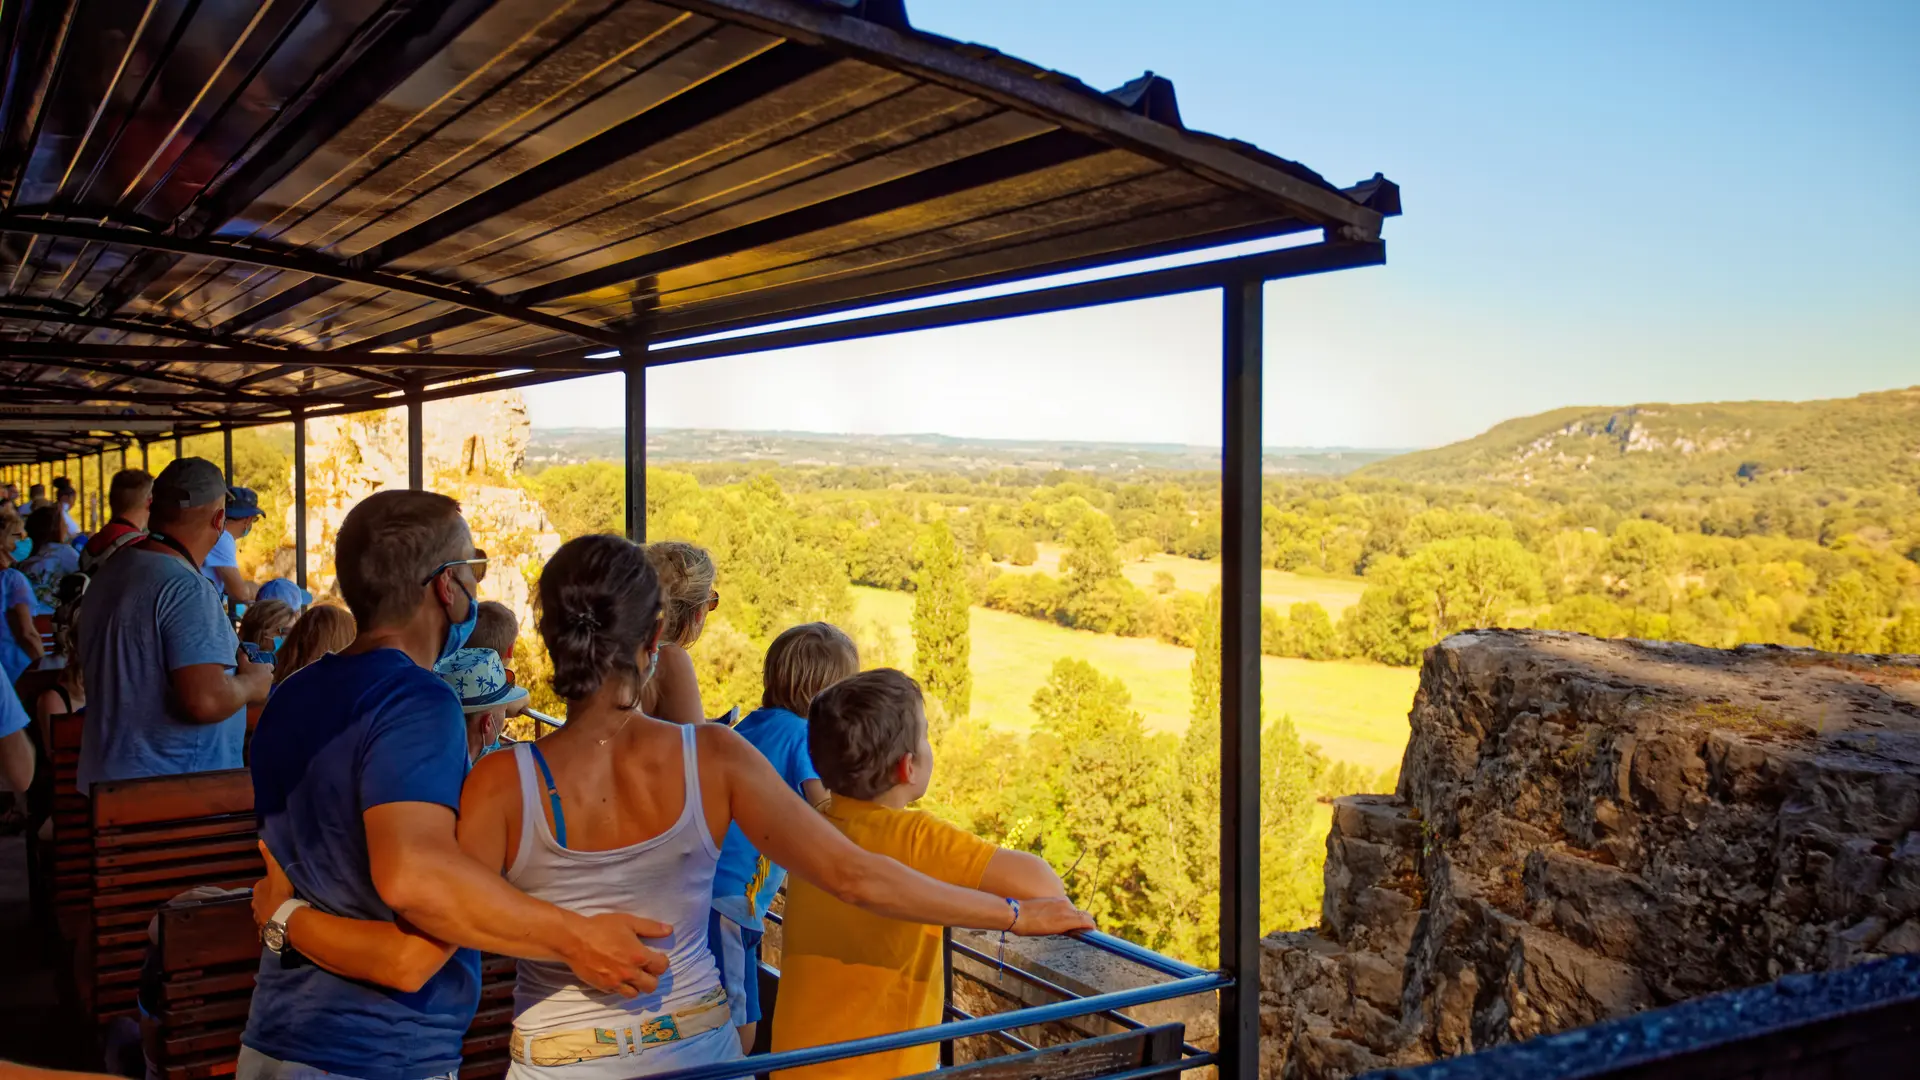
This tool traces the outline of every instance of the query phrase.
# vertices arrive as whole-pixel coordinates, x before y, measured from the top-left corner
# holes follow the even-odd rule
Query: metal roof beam
[[[229,388],[213,380],[161,370],[152,370],[128,367],[123,364],[106,363],[66,356],[56,360],[42,362],[41,358],[20,354],[16,348],[0,342],[0,363],[9,360],[30,360],[52,367],[119,376],[115,382],[87,388],[96,391],[107,391],[129,380],[143,379],[174,384],[215,393],[227,393]],[[32,389],[44,385],[34,381],[20,383],[20,389]]]
[[[248,405],[269,408],[288,408],[311,405],[315,400],[375,404],[387,403],[387,399],[370,394],[339,395],[331,398],[313,395],[284,395],[205,390],[181,394],[106,388],[37,384],[10,387],[6,392],[6,403],[17,405],[100,402],[179,407],[191,407],[197,405]],[[390,402],[397,405],[401,399],[395,396]],[[194,418],[206,418],[203,413]]]
[[[435,3],[400,0],[365,22],[322,72],[317,73],[294,99],[282,102],[272,123],[226,165],[169,231],[191,239],[204,236],[244,212],[252,203],[414,73],[492,6],[493,0],[445,0]],[[94,300],[91,310],[110,316],[150,286],[179,261],[179,253],[151,251],[131,261]]]
[[[1109,149],[1096,141],[1073,132],[1052,131],[784,213],[512,294],[514,303],[542,303],[724,257],[1050,169]]]
[[[363,353],[353,350],[312,351],[279,349],[250,344],[200,349],[184,346],[101,345],[56,342],[0,342],[0,359],[90,360],[99,361],[121,360],[209,364],[291,364],[298,367],[327,365],[330,369],[351,372],[360,367],[400,369],[503,370],[526,369],[590,373],[621,370],[616,362],[588,360],[581,356],[520,355],[508,353],[469,354],[459,353]]]
[[[461,307],[483,316],[503,318],[571,335],[598,344],[617,346],[623,338],[617,332],[547,313],[481,290],[456,287],[375,270],[355,269],[333,259],[302,250],[253,243],[243,244],[225,240],[191,239],[122,226],[50,217],[12,214],[0,218],[0,230],[213,259],[329,278]]]
[[[1324,242],[1247,256],[859,318],[744,335],[680,346],[668,341],[655,346],[647,358],[648,367],[711,358],[729,356],[1067,310],[1221,287],[1244,277],[1267,281],[1385,263],[1385,246],[1379,243]]]
[[[790,85],[842,61],[838,56],[783,42],[717,76],[660,103],[630,119],[372,247],[350,260],[356,266],[378,268],[550,193]]]

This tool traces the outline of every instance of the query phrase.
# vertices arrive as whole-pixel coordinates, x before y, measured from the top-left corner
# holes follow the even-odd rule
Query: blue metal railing
[[[907,1049],[953,1039],[994,1034],[1007,1029],[1052,1023],[1077,1017],[1220,990],[1232,984],[1223,972],[1206,972],[1199,975],[1163,983],[1057,1002],[1004,1013],[839,1043],[752,1057],[660,1074],[661,1080],[738,1080],[761,1073],[800,1068],[862,1055]],[[1212,1064],[1215,1056],[1206,1053],[1177,1062],[1124,1074],[1130,1076],[1162,1075]]]
[[[1011,1033],[1014,1029],[1095,1015],[1133,1031],[1147,1026],[1120,1009],[1222,990],[1233,984],[1225,972],[1205,970],[1100,931],[1083,931],[1070,935],[1085,944],[1165,976],[1172,981],[1084,997],[1063,986],[949,939],[946,949],[989,967],[999,969],[1042,991],[1061,996],[1061,1001],[976,1018],[953,1005],[950,998],[945,1007],[948,1022],[929,1027],[808,1048],[750,1057],[661,1074],[661,1080],[733,1080],[876,1053],[882,1053],[977,1036],[992,1036],[1018,1052],[1035,1048]],[[1143,1067],[1114,1075],[1106,1080],[1134,1080],[1175,1074],[1216,1064],[1217,1055],[1183,1041],[1181,1061]],[[540,727],[560,728],[565,721],[528,708],[524,713]],[[767,921],[780,924],[780,914],[768,912]]]

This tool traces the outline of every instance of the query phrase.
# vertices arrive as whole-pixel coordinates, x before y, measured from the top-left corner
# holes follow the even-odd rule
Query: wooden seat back
[[[474,1019],[463,1041],[460,1080],[490,1080],[505,1075],[509,1064],[509,1045],[513,1019],[513,992],[516,974],[516,961],[510,957],[486,954],[482,957],[480,1002]]]
[[[918,1080],[1076,1080],[1131,1073],[1157,1065],[1174,1065],[1180,1060],[1185,1025],[1174,1023],[1119,1033],[1013,1055],[989,1059],[911,1078]],[[1178,1075],[1177,1069],[1169,1069],[1165,1075]]]
[[[152,1043],[154,1072],[165,1080],[204,1080],[233,1075],[253,993],[261,950],[248,896],[161,907],[158,938],[160,984],[156,1017],[159,1029]]]
[[[52,803],[53,832],[49,890],[59,931],[67,941],[78,940],[87,927],[91,893],[92,834],[90,801],[76,786],[83,727],[83,716],[76,713],[51,716],[49,749],[54,783]]]
[[[249,887],[265,873],[257,848],[250,775],[245,769],[100,782],[92,788],[91,931],[82,948],[77,981],[89,998],[94,1014],[102,1020],[132,1011],[145,952],[147,924],[161,905],[181,892],[200,886]]]

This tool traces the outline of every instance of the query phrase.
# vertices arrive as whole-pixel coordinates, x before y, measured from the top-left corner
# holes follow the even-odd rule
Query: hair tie
[[[590,611],[584,610],[574,614],[570,620],[574,627],[596,632],[602,627],[596,615]]]

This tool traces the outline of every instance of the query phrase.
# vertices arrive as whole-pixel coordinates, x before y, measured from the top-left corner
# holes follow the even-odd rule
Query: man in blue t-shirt
[[[88,700],[77,779],[77,788],[86,793],[95,781],[242,768],[246,706],[265,701],[271,687],[272,665],[251,663],[243,653],[216,591],[200,572],[200,564],[223,530],[226,485],[218,469],[204,459],[182,458],[169,465],[154,482],[149,536],[101,566],[88,588],[78,636]]]
[[[330,1073],[334,1080],[424,1080],[454,1074],[479,999],[477,949],[518,957],[567,962],[582,980],[604,991],[633,995],[654,990],[667,960],[640,940],[672,933],[659,923],[617,913],[585,917],[528,897],[460,850],[454,833],[459,797],[470,762],[461,699],[429,668],[464,645],[477,617],[471,539],[455,500],[425,491],[382,491],[359,502],[341,524],[335,555],[339,591],[359,626],[354,643],[287,678],[260,718],[251,749],[256,811],[267,853],[281,869],[259,891],[291,887],[291,899],[255,900],[266,940],[235,1080],[298,1080]],[[421,950],[422,934],[448,945]],[[420,932],[401,935],[397,922]]]

